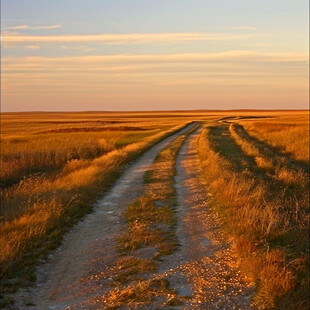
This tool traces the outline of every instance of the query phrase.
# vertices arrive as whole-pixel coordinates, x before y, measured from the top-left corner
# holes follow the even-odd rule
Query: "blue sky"
[[[139,0],[90,1],[72,0],[53,1],[47,0],[3,0],[1,16],[2,24],[2,110],[7,111],[32,110],[131,110],[176,109],[291,108],[308,108],[308,1],[304,0],[203,0],[181,0],[161,1]]]

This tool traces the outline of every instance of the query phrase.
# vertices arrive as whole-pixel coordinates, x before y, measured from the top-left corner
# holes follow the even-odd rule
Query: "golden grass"
[[[176,156],[184,140],[186,133],[175,139],[170,145],[159,153],[154,162],[150,170],[146,172],[145,183],[145,193],[134,202],[127,207],[124,215],[128,224],[127,230],[119,239],[119,249],[122,253],[127,251],[132,252],[142,247],[151,246],[157,248],[157,252],[153,258],[157,258],[162,255],[166,255],[171,250],[175,247],[175,240],[171,240],[171,229],[175,224],[174,212],[173,209],[175,205],[175,191],[173,185],[173,177],[175,173],[175,169],[174,165]]]
[[[284,182],[288,185],[301,187],[305,191],[309,186],[308,174],[303,167],[299,167],[298,165],[293,163],[290,157],[277,152],[276,150],[271,149],[269,145],[262,144],[258,141],[250,136],[244,131],[243,127],[235,123],[229,125],[229,131],[235,142],[241,149],[246,156],[253,158],[258,169],[265,171],[268,175]]]
[[[309,117],[307,116],[297,118],[292,116],[290,117],[283,117],[279,119],[264,121],[246,121],[241,123],[249,133],[257,138],[262,140],[286,153],[290,154],[295,159],[307,164],[309,163]]]
[[[269,171],[273,169],[274,168],[273,161],[273,160],[264,156],[256,145],[241,137],[236,130],[236,124],[231,124],[229,128],[231,136],[233,137],[236,142],[241,148],[245,155],[250,156],[248,157],[253,157],[258,168],[263,169],[261,170]]]
[[[91,209],[91,204],[98,194],[108,189],[118,177],[126,164],[162,138],[191,120],[210,120],[226,117],[237,118],[250,135],[274,148],[278,157],[274,156],[238,135],[233,137],[245,155],[238,163],[241,170],[236,171],[232,161],[222,156],[209,140],[209,128],[204,132],[199,141],[199,150],[206,177],[219,205],[217,209],[230,232],[235,236],[235,242],[247,272],[260,284],[255,299],[260,308],[281,305],[291,310],[292,301],[301,309],[308,309],[304,298],[308,287],[305,269],[308,252],[308,209],[307,174],[286,163],[291,159],[305,164],[308,160],[309,122],[307,112],[266,111],[190,112],[114,113],[94,112],[84,113],[11,113],[1,114],[1,204],[1,257],[3,284],[8,286],[3,292],[12,291],[29,280],[34,280],[33,266],[52,249],[59,245],[62,234]],[[131,227],[138,237],[147,230],[150,222],[147,217],[155,216],[157,222],[168,226],[173,222],[170,207],[153,213],[150,203],[150,213],[144,213],[145,219]],[[129,270],[120,273],[120,281],[124,274],[138,274],[148,268],[154,268],[150,262],[136,261],[138,270],[132,270],[133,257],[122,263]],[[162,199],[173,192],[170,185],[166,187],[153,180],[151,200]],[[159,234],[162,240],[156,244],[161,244],[161,256],[175,250],[175,242],[162,242],[174,236]],[[162,164],[169,170],[170,149],[161,153]],[[283,189],[265,182],[269,178],[273,178],[276,184],[284,183]],[[159,175],[149,172],[146,182]],[[266,117],[271,119],[246,119],[252,116]],[[258,179],[257,168],[266,176]],[[248,164],[246,157],[255,160],[252,166]],[[130,127],[136,130],[123,131]]]
[[[136,142],[112,150],[94,159],[81,159],[69,160],[55,174],[42,176],[28,176],[17,184],[3,189],[1,195],[2,202],[1,231],[1,261],[2,267],[1,274],[5,279],[17,278],[17,286],[27,280],[33,279],[33,267],[37,260],[59,244],[62,234],[66,231],[82,216],[91,210],[91,204],[99,193],[103,192],[111,186],[121,172],[124,165],[162,138],[184,127],[184,123],[180,125],[171,120],[167,130],[167,123],[162,123],[164,130],[156,131],[150,136],[137,136]],[[7,281],[3,281],[4,286]]]
[[[133,280],[139,280],[138,275],[144,273],[148,272],[152,272],[156,270],[156,263],[151,260],[143,259],[131,256],[126,256],[119,259],[115,264],[112,274],[110,274],[113,278],[113,283],[111,283],[111,286],[117,286],[125,284]]]
[[[309,248],[308,229],[309,212],[308,207],[309,194],[306,186],[297,189],[293,188],[272,186],[266,174],[266,178],[256,173],[252,166],[245,160],[245,156],[259,157],[263,155],[256,146],[244,141],[231,130],[237,144],[227,136],[226,131],[220,131],[216,128],[225,128],[226,124],[214,124],[204,129],[200,137],[198,147],[202,167],[205,172],[204,176],[208,183],[208,190],[214,194],[213,209],[222,218],[223,227],[229,236],[233,237],[236,248],[241,260],[243,271],[257,283],[257,289],[253,301],[259,309],[272,309],[291,294],[286,303],[286,309],[295,309],[307,303],[306,283],[301,287],[298,278],[308,279],[305,273],[308,267],[306,259]],[[239,171],[235,168],[234,161],[244,164],[243,170]],[[301,262],[298,271],[293,267]]]
[[[188,120],[184,117],[175,119],[164,117],[159,121],[151,115],[144,114],[87,113],[6,113],[1,115],[1,187],[3,188],[17,183],[22,179],[33,174],[54,174],[71,160],[84,160],[93,159],[113,150],[141,140],[159,133]]]
[[[111,291],[105,296],[103,297],[103,301],[106,305],[105,309],[113,309],[117,308],[122,305],[129,305],[135,306],[150,303],[153,296],[159,296],[163,295],[166,296],[175,295],[175,292],[169,288],[168,283],[165,279],[149,279],[151,280],[138,281],[128,286],[124,289],[117,288]]]
[[[175,124],[169,126],[165,125],[161,127],[156,126],[152,127],[148,123],[148,130],[140,131],[136,130],[132,131],[116,131],[104,130],[104,128],[98,127],[102,131],[96,132],[88,131],[86,126],[83,131],[77,132],[53,132],[37,134],[4,134],[1,140],[2,145],[1,154],[1,186],[5,187],[16,183],[26,176],[26,177],[33,173],[45,173],[54,171],[63,167],[69,160],[84,160],[96,158],[114,149],[125,146],[129,144],[168,129]],[[26,128],[30,124],[24,124]],[[8,132],[11,128],[7,128]]]

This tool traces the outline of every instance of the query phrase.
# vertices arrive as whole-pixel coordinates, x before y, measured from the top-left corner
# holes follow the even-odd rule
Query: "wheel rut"
[[[175,183],[178,199],[178,206],[177,211],[178,221],[177,234],[180,244],[179,250],[172,255],[165,258],[160,271],[167,273],[170,284],[181,295],[189,297],[183,306],[179,306],[180,309],[250,309],[250,299],[253,289],[251,285],[242,278],[237,266],[237,260],[230,246],[221,235],[216,217],[208,212],[207,193],[207,186],[202,179],[197,150],[197,141],[200,131],[198,130],[186,140],[180,151],[176,163],[177,174],[175,178]]]

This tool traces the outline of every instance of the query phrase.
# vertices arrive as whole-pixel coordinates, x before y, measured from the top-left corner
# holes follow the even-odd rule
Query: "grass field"
[[[91,204],[98,194],[102,193],[111,186],[127,163],[161,138],[184,126],[189,121],[176,118],[165,118],[159,122],[152,117],[138,116],[121,118],[110,115],[94,115],[95,121],[92,114],[64,115],[53,118],[49,114],[39,115],[16,115],[4,114],[2,121],[2,146],[1,153],[2,181],[1,198],[2,202],[1,215],[1,248],[2,276],[9,280],[6,284],[6,288],[14,290],[28,280],[34,280],[33,266],[36,262],[59,244],[61,236],[67,230],[82,216],[91,210]],[[83,131],[76,131],[77,128],[83,128]],[[15,279],[12,284],[11,278]]]
[[[256,290],[252,301],[261,309],[283,308],[288,309],[308,309],[309,269],[309,123],[308,111],[195,111],[191,112],[154,112],[116,113],[91,112],[69,113],[6,113],[1,115],[1,259],[2,293],[13,292],[20,287],[35,279],[34,269],[38,262],[59,245],[63,234],[91,209],[96,198],[110,188],[128,164],[155,143],[197,119],[205,124],[200,136],[198,147],[201,165],[208,185],[206,191],[213,195],[209,202],[210,208],[205,212],[213,212],[220,219],[223,232],[234,245],[240,260],[241,271],[256,283]],[[173,213],[174,191],[171,181],[175,173],[175,158],[185,136],[181,136],[158,156],[145,180],[146,191],[139,201],[127,207],[125,214],[129,229],[119,241],[120,252],[127,252],[128,262],[121,258],[118,263],[129,267],[138,263],[136,273],[157,268],[153,261],[136,261],[130,254],[138,247],[155,244],[159,251],[156,256],[165,255],[174,250],[175,244],[173,229],[175,222]],[[149,189],[158,179],[162,181],[162,193],[155,190],[149,195]],[[163,194],[167,208],[156,210],[156,200]],[[166,176],[156,175],[156,167],[160,164],[166,164]],[[119,281],[129,281],[131,276],[119,274]],[[116,305],[115,296],[110,295],[110,305]]]
[[[259,308],[268,309],[278,307],[282,309],[308,309],[309,271],[309,167],[305,164],[309,155],[308,150],[309,137],[308,132],[309,124],[305,116],[299,120],[292,122],[293,117],[285,116],[268,120],[242,120],[231,117],[224,120],[208,123],[200,138],[199,149],[202,164],[208,184],[208,190],[215,195],[210,204],[221,219],[223,228],[227,235],[233,238],[237,252],[241,259],[241,269],[253,279],[257,286],[253,301]]]

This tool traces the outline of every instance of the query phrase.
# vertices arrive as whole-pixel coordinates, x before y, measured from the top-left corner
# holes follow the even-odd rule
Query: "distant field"
[[[257,283],[259,288],[254,298],[257,304],[271,308],[278,304],[300,302],[300,309],[304,309],[308,283],[307,272],[309,255],[308,236],[309,204],[309,121],[308,112],[300,111],[212,111],[188,111],[190,112],[83,113],[2,113],[1,141],[1,260],[5,291],[13,291],[30,280],[34,280],[34,267],[40,258],[44,257],[60,243],[61,237],[76,221],[90,211],[97,196],[110,188],[128,163],[156,142],[194,120],[200,120],[206,125],[200,136],[198,148],[209,191],[214,197],[210,203],[222,221],[224,229],[234,240],[239,255],[244,264],[243,271]]]
[[[35,173],[54,173],[68,164],[73,160],[77,166],[77,160],[84,161],[93,159],[115,149],[126,146],[131,143],[141,141],[145,138],[151,136],[175,126],[177,122],[169,121],[163,121],[155,123],[154,121],[140,121],[116,120],[112,121],[107,118],[93,120],[89,119],[74,120],[69,118],[68,120],[62,118],[53,120],[33,116],[33,118],[21,118],[13,119],[5,117],[3,121],[1,142],[2,144],[2,153],[1,186],[4,187],[18,183],[21,179]]]

